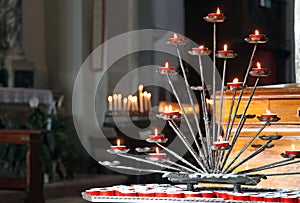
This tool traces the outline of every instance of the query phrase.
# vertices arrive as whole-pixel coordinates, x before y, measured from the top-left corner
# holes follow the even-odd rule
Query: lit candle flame
[[[138,87],[138,88],[141,92],[143,89],[143,85],[141,83]]]
[[[108,96],[108,102],[112,102],[113,98],[112,96]]]
[[[137,102],[137,96],[133,96],[131,100],[133,101],[131,102]]]
[[[174,38],[178,38],[178,36],[175,32],[174,34]]]
[[[151,93],[147,93],[146,97],[149,99],[151,98]]]
[[[261,69],[261,65],[260,62],[257,62],[257,65],[258,69]]]
[[[117,99],[118,97],[117,93],[116,95],[115,93],[113,96],[114,99]]]
[[[172,110],[172,105],[169,105],[169,109],[168,109],[170,113]]]
[[[132,95],[129,95],[128,97],[128,101],[132,101]]]
[[[249,168],[248,163],[246,163],[245,166],[245,170],[248,170]]]
[[[223,137],[220,135],[219,137],[218,135],[218,139],[221,143],[223,141]]]
[[[117,99],[119,99],[123,98],[122,97],[121,93],[120,95],[119,93],[117,97],[119,98]]]
[[[255,35],[259,35],[259,31],[257,30],[255,30]]]
[[[155,150],[158,155],[159,153],[159,148],[157,146]]]
[[[117,146],[120,146],[120,139],[117,139]]]
[[[267,109],[266,112],[268,114],[272,114],[271,111]]]
[[[235,78],[233,81],[233,83],[238,83],[239,82],[238,78]]]
[[[221,13],[219,8],[218,6],[216,13],[219,14]]]
[[[292,150],[295,150],[295,145],[293,143],[291,146]]]
[[[200,49],[204,49],[204,45],[200,45],[199,47]]]
[[[227,51],[228,47],[227,44],[224,44],[224,51]]]
[[[155,127],[154,132],[155,136],[159,135],[158,134],[158,129],[156,128]]]
[[[169,67],[169,63],[167,61],[165,64],[165,67]]]

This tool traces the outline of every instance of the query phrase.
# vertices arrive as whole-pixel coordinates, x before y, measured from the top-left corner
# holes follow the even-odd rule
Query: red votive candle
[[[216,13],[210,13],[209,12],[208,17],[220,17],[224,15],[225,14],[221,13],[219,8],[218,7]]]
[[[166,71],[171,71],[175,70],[175,68],[168,65],[170,64],[167,62],[166,62],[164,67],[161,67],[158,69]]]
[[[112,189],[104,189],[106,188],[100,190],[100,195],[103,196],[114,196],[115,195],[115,191]]]
[[[285,196],[287,197],[282,197],[280,198],[280,202],[287,203],[297,203],[298,201],[298,197],[296,196]]]
[[[249,37],[251,40],[256,41],[260,40],[266,37],[265,36],[264,34],[260,34],[258,30],[257,31],[256,29],[254,34],[250,34]]]
[[[264,197],[260,195],[256,195],[258,194],[254,195],[250,195],[249,198],[250,201],[264,201]]]
[[[265,202],[280,202],[280,197],[276,196],[265,196],[264,199]]]
[[[300,154],[300,150],[295,150],[295,146],[293,143],[291,148],[293,149],[285,151],[285,154],[287,155],[291,154],[289,155],[294,155],[299,156]]]
[[[219,54],[223,54],[224,55],[228,54],[233,53],[233,50],[228,50],[228,48],[227,44],[224,44],[224,49],[223,50],[219,50],[218,53]]]
[[[175,42],[183,42],[184,40],[184,38],[182,37],[178,37],[177,34],[176,35],[175,33],[173,38],[169,38],[169,41],[174,43]]]
[[[156,153],[149,153],[150,158],[161,159],[165,159],[167,157],[165,153],[160,153],[158,147],[156,147]]]
[[[141,191],[143,192],[138,192],[138,196],[141,197],[155,197],[156,196],[155,192],[151,191]]]
[[[155,135],[149,135],[148,137],[152,140],[159,140],[164,139],[164,135],[160,134],[158,134],[158,131],[155,127],[154,134]]]
[[[110,146],[110,149],[113,150],[117,150],[121,151],[126,149],[126,146],[124,145],[120,145],[120,141],[118,138],[117,143],[117,145],[114,145]]]
[[[86,190],[85,193],[92,196],[100,196],[100,189],[88,189],[90,190]]]
[[[200,52],[203,51],[208,51],[208,48],[203,46],[203,45],[198,46],[200,47],[195,47],[191,49],[194,51]]]
[[[235,200],[244,201],[249,201],[249,194],[239,193],[235,193],[233,196],[234,201]]]
[[[130,190],[126,191],[119,191],[119,196],[124,196],[128,197],[137,196],[136,191]]]
[[[167,197],[167,195],[166,191],[157,191],[155,194],[156,197]]]
[[[161,114],[169,117],[174,116],[179,116],[179,114],[180,116],[179,111],[173,111],[172,105],[168,105],[170,106],[165,106],[165,110],[158,113],[160,113]]]
[[[265,68],[261,68],[261,65],[258,61],[257,63],[257,68],[253,67],[252,70],[252,71],[258,73],[265,72],[268,70]]]
[[[175,198],[182,198],[183,197],[183,193],[178,191],[168,191],[170,192],[167,191],[166,195],[168,196],[166,197]]]
[[[214,196],[213,192],[211,191],[200,191],[201,196],[204,198],[213,198]]]
[[[260,114],[262,115],[259,117],[263,118],[268,119],[274,118],[277,118],[277,114],[274,114],[272,113],[268,110],[265,111],[268,113],[264,114]]]
[[[243,82],[239,82],[238,79],[239,78],[235,78],[232,82],[228,82],[227,85],[229,87],[238,87],[242,86]]]

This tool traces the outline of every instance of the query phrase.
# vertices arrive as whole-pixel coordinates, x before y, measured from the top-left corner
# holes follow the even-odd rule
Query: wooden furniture
[[[40,153],[40,146],[41,142],[40,141],[41,131],[33,130],[0,130],[0,144],[18,144],[27,145],[26,160],[26,178],[0,178],[0,189],[25,190],[26,196],[24,202],[27,203],[44,203],[43,188],[43,181],[42,170],[39,157]]]

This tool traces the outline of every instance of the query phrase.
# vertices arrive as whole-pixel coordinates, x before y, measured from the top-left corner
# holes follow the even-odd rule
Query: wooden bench
[[[41,140],[40,142],[41,131],[33,130],[0,130],[0,144],[21,144],[27,146],[26,157],[26,178],[0,178],[0,189],[19,190],[24,190],[26,193],[24,201],[26,203],[44,203],[43,186],[43,177],[41,165],[39,157],[40,155],[40,150]]]

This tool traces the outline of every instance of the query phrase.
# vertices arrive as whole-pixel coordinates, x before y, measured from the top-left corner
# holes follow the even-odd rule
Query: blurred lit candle
[[[138,111],[138,104],[137,99],[138,101],[137,96],[132,96],[132,102],[131,100],[132,104],[132,110],[134,111]]]
[[[128,104],[128,100],[125,96],[125,98],[123,98],[123,110],[126,111],[128,110],[128,106],[127,102]]]
[[[150,135],[149,138],[152,140],[159,140],[164,138],[164,135],[160,134],[158,134],[158,130],[156,127],[154,130],[154,135]]]
[[[215,147],[219,148],[224,147],[228,147],[229,145],[229,141],[223,141],[223,140],[222,136],[219,136],[219,140],[213,143]]]
[[[139,102],[140,112],[143,113],[144,112],[144,108],[143,95],[144,97],[142,90],[143,92],[143,88],[144,88],[142,84],[140,84],[138,88],[139,92]]]
[[[147,98],[148,102],[147,103],[148,107],[147,107],[149,111],[150,111],[150,110],[152,106],[151,96],[152,96],[150,92],[147,94]]]
[[[242,86],[243,83],[241,82],[239,82],[238,78],[235,78],[232,82],[228,82],[227,85],[229,87],[237,87]]]
[[[205,45],[200,45],[199,47],[195,47],[191,49],[198,52],[202,51],[206,51],[209,49],[206,47],[203,46]]]
[[[150,110],[148,108],[148,100],[147,95],[148,97],[148,93],[149,92],[145,91],[143,93],[144,97],[144,101],[143,99],[145,107],[145,111],[146,111]]]
[[[127,107],[128,111],[132,111],[132,95],[128,95],[128,109]]]
[[[112,96],[108,96],[108,111],[112,111],[113,109],[112,100],[113,102],[113,97]]]
[[[120,139],[117,139],[117,145],[114,145],[110,146],[110,149],[113,150],[117,150],[121,151],[127,148],[126,147],[125,145],[121,145]]]
[[[172,105],[168,105],[170,106],[165,106],[165,107],[164,111],[160,112],[160,114],[162,114],[166,116],[176,116],[174,115],[178,116],[179,115],[179,111],[173,111]]]
[[[117,104],[118,100],[117,102],[118,98],[118,95],[117,94],[113,94],[113,110],[116,111],[117,111]]]
[[[122,94],[118,94],[117,100],[118,100],[117,104],[118,102],[118,111],[121,111],[122,109]]]

